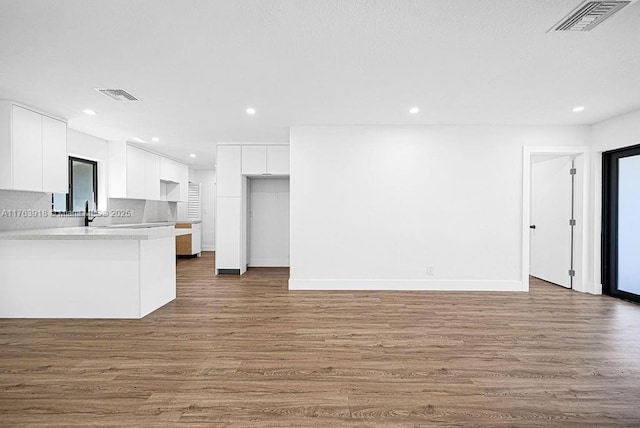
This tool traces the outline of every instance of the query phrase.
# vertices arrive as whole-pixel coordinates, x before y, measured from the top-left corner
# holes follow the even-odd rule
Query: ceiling
[[[640,107],[640,1],[626,8],[590,32],[546,32],[583,0],[70,0],[0,0],[0,98],[14,99],[68,119],[70,127],[105,139],[143,139],[149,147],[202,168],[213,167],[216,141],[287,142],[291,125],[590,124]],[[118,103],[92,90],[96,88],[123,88],[143,101]],[[253,117],[244,112],[249,106],[258,110]],[[582,113],[572,113],[573,106],[586,106]],[[89,107],[98,113],[91,117],[82,112]],[[417,115],[407,113],[412,106],[421,108]],[[150,143],[157,135],[160,143]]]

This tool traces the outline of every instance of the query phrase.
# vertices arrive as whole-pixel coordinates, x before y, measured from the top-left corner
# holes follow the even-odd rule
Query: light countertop
[[[43,229],[21,230],[0,232],[0,240],[145,240],[165,238],[191,234],[191,229],[176,229],[172,226],[159,226],[157,227],[128,228],[120,227],[115,228],[109,227],[81,227],[59,228]]]
[[[90,227],[97,227],[120,228],[141,228],[156,227],[175,226],[177,222],[149,222],[145,223],[127,223],[105,224],[107,225],[99,224],[100,225],[91,223]]]

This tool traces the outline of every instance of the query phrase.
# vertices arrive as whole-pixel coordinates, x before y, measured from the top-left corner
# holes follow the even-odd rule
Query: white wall
[[[461,290],[522,290],[522,146],[563,146],[588,144],[589,127],[430,126],[426,127],[380,127],[292,127],[291,132],[291,289],[438,289]],[[427,275],[427,266],[433,266],[433,275]]]
[[[602,208],[602,152],[640,144],[640,110],[635,111],[594,124],[591,128],[591,146],[593,150],[591,184],[592,193],[591,195],[592,233],[589,238],[590,258],[592,262],[590,269],[594,293],[601,293],[602,289],[601,278],[601,240]]]
[[[249,258],[248,263],[250,267],[289,267],[289,232],[290,228],[289,213],[289,178],[251,178],[249,194],[249,221],[248,247]]]
[[[215,251],[215,217],[216,185],[216,174],[215,170],[194,170],[192,182],[201,184],[202,208],[202,249],[205,251]]]

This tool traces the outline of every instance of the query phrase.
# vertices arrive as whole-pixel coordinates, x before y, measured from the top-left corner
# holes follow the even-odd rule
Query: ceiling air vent
[[[139,101],[139,99],[122,89],[113,89],[99,88],[95,88],[96,91],[103,94],[116,101]]]
[[[630,0],[624,1],[620,0],[608,1],[594,1],[588,0],[580,5],[559,22],[552,27],[549,31],[590,31],[598,25],[617,12],[637,0]]]

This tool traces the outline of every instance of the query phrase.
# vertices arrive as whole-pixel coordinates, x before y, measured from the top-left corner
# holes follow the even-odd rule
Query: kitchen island
[[[141,318],[176,298],[175,236],[191,233],[187,229],[179,230],[171,226],[130,228],[82,227],[9,231],[0,233],[0,318]]]

